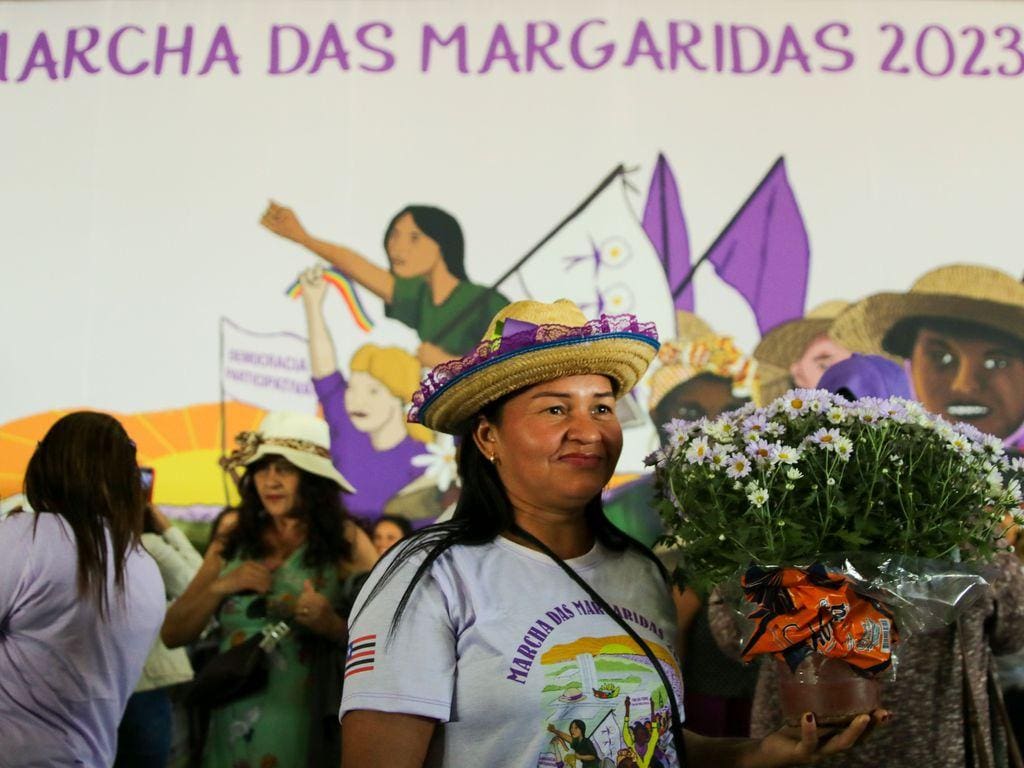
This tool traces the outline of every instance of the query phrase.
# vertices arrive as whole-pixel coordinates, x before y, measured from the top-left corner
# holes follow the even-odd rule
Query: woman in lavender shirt
[[[26,470],[25,494],[35,512],[17,512],[0,522],[0,763],[7,768],[77,765],[89,768],[107,768],[114,760],[118,724],[164,616],[164,585],[155,562],[139,545],[143,522],[143,497],[134,444],[116,419],[100,413],[77,412],[59,419],[39,444]]]

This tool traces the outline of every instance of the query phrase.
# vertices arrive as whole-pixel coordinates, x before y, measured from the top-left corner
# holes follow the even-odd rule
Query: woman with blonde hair
[[[405,422],[406,407],[419,384],[421,368],[415,357],[400,348],[363,345],[352,357],[350,378],[346,381],[339,369],[333,342],[325,321],[322,308],[327,289],[321,268],[314,267],[304,271],[299,277],[308,327],[311,368],[314,386],[330,429],[332,461],[339,471],[353,473],[357,467],[360,474],[359,490],[346,499],[346,505],[351,513],[370,520],[379,517],[388,499],[421,475],[424,469],[413,465],[412,459],[426,452],[425,445],[431,438],[431,432],[421,426]]]

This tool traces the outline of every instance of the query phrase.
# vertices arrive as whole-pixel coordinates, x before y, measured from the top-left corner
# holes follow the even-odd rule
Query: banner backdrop
[[[451,499],[452,446],[414,428],[396,430],[423,366],[469,351],[495,310],[511,299],[572,297],[590,314],[632,312],[657,323],[666,346],[661,365],[624,403],[626,445],[616,483],[642,472],[642,457],[657,445],[656,418],[715,411],[689,383],[726,381],[724,400],[763,397],[815,379],[824,365],[853,351],[882,352],[905,364],[924,404],[1011,440],[1024,418],[1021,337],[1019,178],[1024,177],[1020,127],[1024,120],[1024,4],[1000,2],[517,2],[237,2],[228,3],[0,2],[0,141],[5,149],[0,197],[4,298],[0,305],[4,381],[0,403],[0,496],[16,495],[30,451],[55,418],[77,407],[102,408],[124,417],[144,462],[157,468],[155,501],[177,515],[210,515],[231,498],[215,460],[237,431],[254,428],[266,409],[319,410],[331,421],[335,460],[346,477],[375,479],[359,512],[371,517],[387,507],[431,518]],[[890,331],[909,316],[944,319],[929,350],[896,343]],[[424,271],[423,238],[441,248],[445,282]],[[886,311],[848,314],[862,298],[890,293]],[[924,275],[927,300],[907,315],[906,293]],[[317,264],[335,268],[298,283],[299,272]],[[962,362],[977,351],[976,377]],[[953,374],[977,379],[943,384]]]

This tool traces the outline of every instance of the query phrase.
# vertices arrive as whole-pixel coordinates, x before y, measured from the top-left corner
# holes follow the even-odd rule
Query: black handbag
[[[260,632],[228,650],[211,658],[193,680],[184,698],[186,706],[203,709],[215,709],[264,690],[269,682],[269,655],[280,641],[290,633],[291,629],[287,621],[265,626]]]

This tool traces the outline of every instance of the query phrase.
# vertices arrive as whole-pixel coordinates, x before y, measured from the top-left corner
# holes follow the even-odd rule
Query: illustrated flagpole
[[[698,268],[707,260],[722,240],[730,231],[737,220],[744,212],[748,205],[757,197],[776,170],[784,161],[784,156],[780,156],[744,202],[737,210],[730,220],[700,258],[691,268],[684,280],[673,290],[673,300],[677,299],[680,295],[692,281]]]
[[[535,245],[489,287],[493,290],[499,287],[595,200],[600,194],[618,178],[622,177],[626,172],[624,165],[620,164],[606,176],[592,192]],[[464,316],[468,314],[478,305],[487,299],[487,293],[481,292],[460,314],[451,318],[437,333],[435,337],[442,337],[457,326],[462,320]]]

